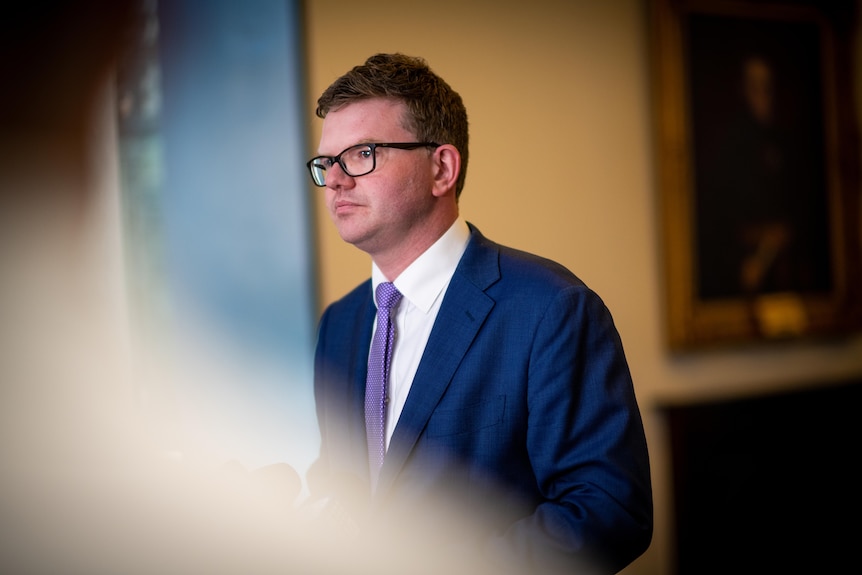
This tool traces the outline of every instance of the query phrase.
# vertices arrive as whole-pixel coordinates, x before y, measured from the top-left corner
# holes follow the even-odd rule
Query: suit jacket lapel
[[[349,321],[330,327],[330,331],[341,330],[341,337],[353,343],[342,351],[343,356],[334,359],[342,363],[342,371],[338,374],[346,384],[345,395],[339,399],[345,403],[344,409],[337,411],[343,419],[337,424],[346,433],[345,444],[338,446],[344,452],[339,456],[348,458],[344,466],[354,470],[358,478],[368,481],[368,462],[364,410],[364,400],[368,357],[375,313],[375,308],[371,298],[371,283],[369,279],[365,292],[354,305],[356,311]]]
[[[471,240],[451,280],[421,360],[407,399],[391,440],[377,489],[378,494],[385,492],[407,459],[417,440],[451,381],[453,376],[488,314],[494,306],[494,301],[484,293],[488,287],[499,279],[498,251],[493,243],[487,241],[473,226]]]
[[[353,388],[351,395],[352,406],[347,413],[358,414],[356,425],[362,434],[362,443],[365,444],[365,392],[368,364],[368,358],[376,313],[376,308],[373,301],[371,281],[368,281],[367,297],[363,306],[358,326],[359,331],[358,346],[353,349],[351,361],[352,384]]]

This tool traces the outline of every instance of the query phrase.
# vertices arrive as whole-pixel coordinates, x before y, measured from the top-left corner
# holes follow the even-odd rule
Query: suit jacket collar
[[[404,464],[440,399],[450,384],[457,368],[494,305],[494,300],[484,292],[500,279],[499,258],[499,246],[485,238],[472,224],[468,224],[471,230],[471,239],[449,285],[414,379],[411,389],[390,443],[377,488],[377,494],[384,494]]]

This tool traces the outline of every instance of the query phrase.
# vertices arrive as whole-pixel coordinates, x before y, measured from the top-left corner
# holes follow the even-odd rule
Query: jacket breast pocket
[[[501,424],[504,420],[506,404],[506,395],[502,395],[454,408],[436,410],[429,420],[425,435],[430,438],[472,433]]]

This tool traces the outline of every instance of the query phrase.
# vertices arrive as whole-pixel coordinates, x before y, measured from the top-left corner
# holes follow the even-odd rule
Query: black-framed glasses
[[[308,161],[307,166],[315,186],[322,187],[326,185],[326,172],[337,163],[348,176],[357,177],[369,174],[376,168],[376,148],[391,148],[409,150],[425,147],[437,148],[440,144],[429,142],[414,142],[412,143],[373,143],[357,144],[346,149],[336,156],[318,156]]]

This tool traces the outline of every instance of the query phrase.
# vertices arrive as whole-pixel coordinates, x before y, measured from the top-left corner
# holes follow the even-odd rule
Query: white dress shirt
[[[388,384],[388,397],[386,421],[386,446],[387,450],[398,419],[405,403],[433,326],[449,283],[470,239],[470,233],[465,221],[459,218],[439,239],[402,272],[393,282],[403,297],[397,308],[395,316],[396,335]],[[376,265],[372,263],[372,286],[375,294],[378,284],[388,281]]]

